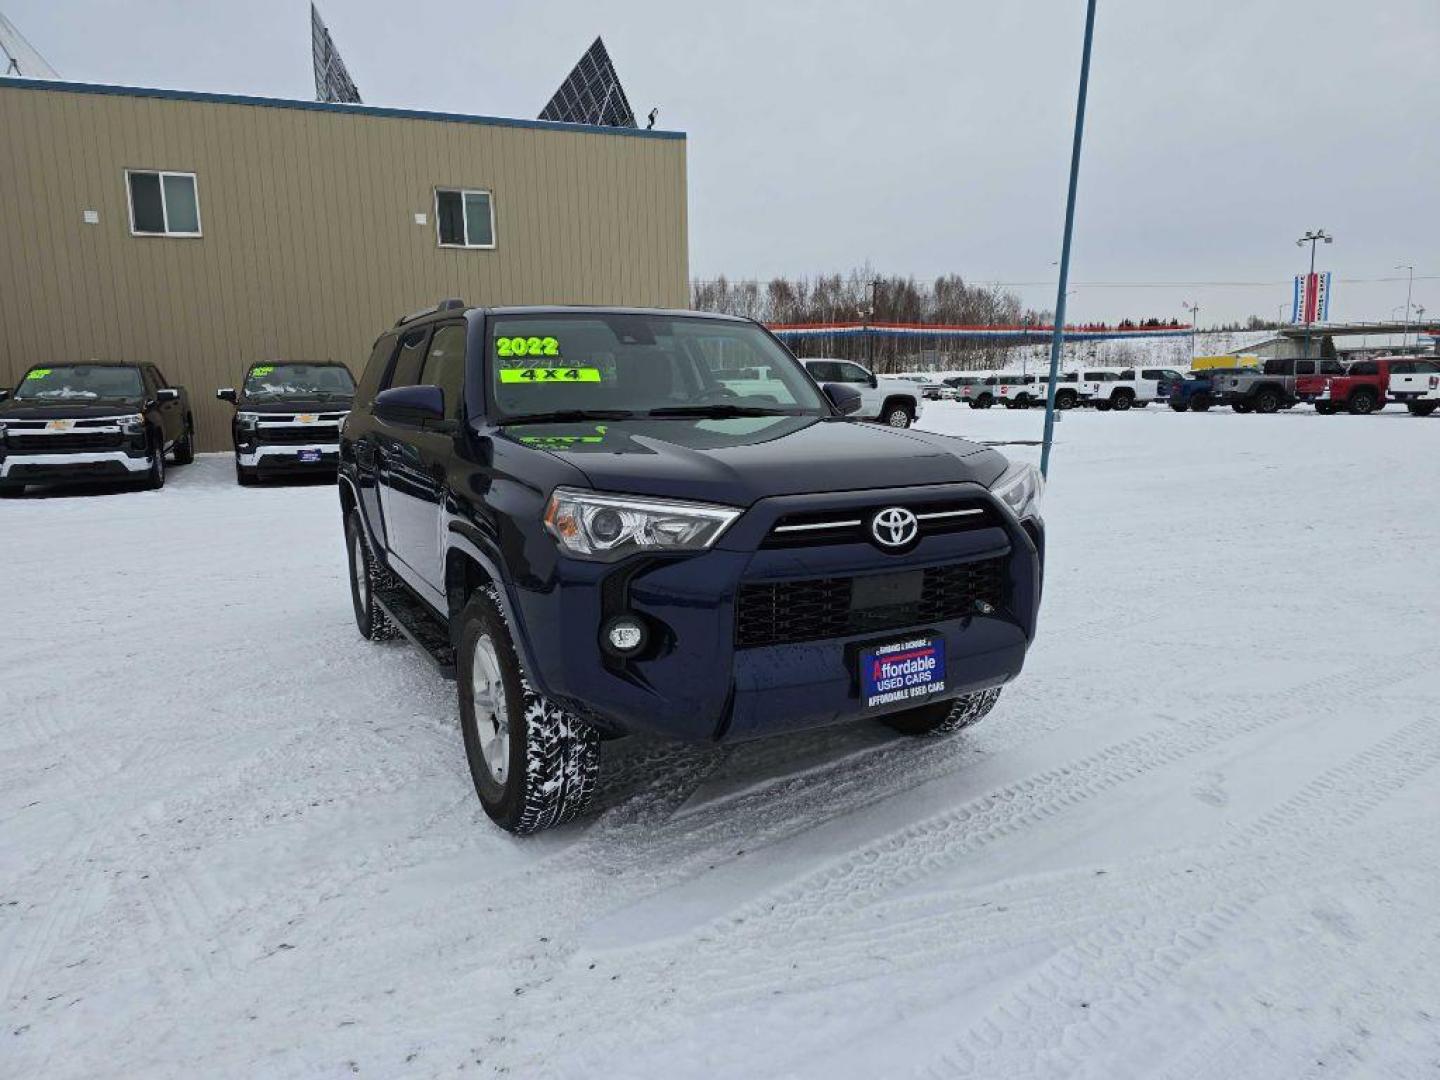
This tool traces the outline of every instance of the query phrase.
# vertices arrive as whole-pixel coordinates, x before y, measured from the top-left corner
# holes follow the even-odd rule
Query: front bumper
[[[339,460],[339,443],[314,443],[309,444],[256,445],[236,450],[236,459],[239,466],[264,472],[325,470],[337,468]]]
[[[142,451],[131,453],[121,450],[83,451],[38,454],[6,454],[0,458],[0,480],[12,483],[50,484],[71,482],[75,483],[127,479],[146,472],[150,467],[150,457]]]
[[[1006,683],[1019,673],[1035,630],[1043,557],[1043,527],[1037,521],[1025,529],[1002,512],[999,525],[925,537],[906,555],[888,555],[866,542],[756,550],[749,542],[767,534],[777,519],[816,497],[766,499],[749,511],[716,548],[696,556],[643,559],[616,565],[558,559],[552,577],[513,589],[538,683],[608,731],[642,731],[691,741],[738,740],[805,729],[906,709],[904,702],[867,710],[861,701],[854,657],[860,646],[900,641],[924,631],[946,640],[945,689],[935,701]],[[736,639],[737,608],[742,585],[858,578],[992,561],[1002,561],[1000,602],[992,611],[890,626],[821,639],[743,647]],[[640,615],[652,628],[653,645],[637,660],[616,660],[599,646],[600,627],[621,611]],[[935,499],[956,490],[904,489],[885,492],[884,501],[911,506],[907,493]],[[876,494],[856,493],[849,501],[875,506]],[[985,490],[973,485],[955,485],[972,498]],[[825,507],[843,510],[846,500],[829,498]]]

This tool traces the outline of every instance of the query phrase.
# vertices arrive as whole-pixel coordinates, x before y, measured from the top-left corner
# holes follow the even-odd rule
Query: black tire
[[[593,727],[532,690],[525,678],[494,592],[484,589],[475,593],[460,614],[457,677],[462,733],[475,789],[485,812],[499,826],[515,834],[530,834],[565,823],[584,813],[594,793],[599,769],[599,736]],[[486,753],[497,759],[492,766]]]
[[[1365,389],[1359,389],[1352,394],[1347,403],[1348,411],[1353,415],[1368,415],[1377,411],[1378,399],[1372,391]]]
[[[163,488],[165,481],[166,467],[163,436],[157,431],[153,436],[150,468],[146,475],[144,486],[150,490],[158,490]]]
[[[1101,412],[1110,411],[1113,407],[1113,403],[1107,399],[1100,399],[1095,401],[1094,406],[1096,410]]]
[[[1149,402],[1136,399],[1132,403],[1132,407],[1142,409],[1148,406]]]
[[[1188,407],[1186,403],[1182,401],[1172,401],[1169,404],[1170,409],[1173,411],[1182,413],[1187,411]]]
[[[1128,411],[1134,404],[1134,399],[1133,394],[1126,392],[1117,392],[1112,399],[1111,403],[1113,408],[1118,411]]]
[[[1280,396],[1275,390],[1268,388],[1263,388],[1254,395],[1253,406],[1254,411],[1259,414],[1272,414],[1278,411],[1282,404]]]
[[[987,716],[993,708],[1001,692],[1001,688],[997,687],[960,697],[899,712],[881,718],[883,723],[900,733],[913,736],[929,736],[936,737],[951,734],[974,725]]]
[[[1251,404],[1236,401],[1231,406],[1233,411],[1238,414],[1247,414],[1252,411]]]
[[[1057,391],[1055,398],[1055,407],[1059,410],[1069,410],[1075,408],[1078,402],[1078,395],[1073,391]]]
[[[994,398],[989,395],[982,395],[975,403],[975,407],[982,409],[988,409],[992,407],[994,403]]]
[[[1190,407],[1193,412],[1204,412],[1209,410],[1213,403],[1211,398],[1207,395],[1200,394],[1192,398],[1190,402]]]
[[[1330,401],[1316,401],[1314,405],[1315,412],[1320,415],[1333,415],[1337,413],[1339,408],[1337,404]]]
[[[195,457],[193,419],[187,418],[183,435],[174,445],[174,463],[178,466],[188,465],[193,463]]]
[[[363,638],[373,641],[391,640],[397,636],[397,628],[375,601],[375,589],[394,585],[390,574],[376,563],[365,536],[357,511],[351,509],[345,518],[345,531],[352,605],[358,629]]]
[[[1419,417],[1427,417],[1433,414],[1440,405],[1440,402],[1425,401],[1427,402],[1407,402],[1407,410],[1411,415]]]
[[[911,426],[914,418],[910,407],[902,403],[887,403],[886,407],[882,414],[881,419],[886,426],[903,429]]]
[[[0,498],[10,499],[23,497],[25,490],[25,484],[8,484],[0,485]]]
[[[245,467],[239,464],[238,459],[235,468],[237,483],[243,487],[248,487],[253,486],[258,483],[259,479],[258,471],[254,469]]]

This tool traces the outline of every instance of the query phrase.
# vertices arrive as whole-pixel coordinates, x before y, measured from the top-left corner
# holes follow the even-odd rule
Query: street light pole
[[[1186,310],[1190,311],[1192,319],[1191,350],[1192,368],[1193,370],[1196,353],[1196,337],[1198,333],[1198,313],[1200,309],[1198,304],[1193,304],[1187,301],[1182,301],[1182,308]]]
[[[1041,459],[1041,474],[1047,479],[1055,416],[1055,397],[1063,342],[1069,266],[1078,179],[1096,8],[1096,0],[1087,0],[1087,10],[1072,148],[1065,218],[1057,288],[1057,301],[1051,343],[1044,430]]]
[[[1296,241],[1296,246],[1302,246],[1307,242],[1311,245],[1309,274],[1306,279],[1305,328],[1303,354],[1305,359],[1310,359],[1309,353],[1311,338],[1311,321],[1309,314],[1310,291],[1315,271],[1315,259],[1316,243],[1322,241],[1327,244],[1333,243],[1333,238],[1322,229],[1308,231],[1302,238]]]
[[[1407,292],[1407,298],[1405,306],[1405,322],[1407,329],[1402,335],[1402,346],[1408,345],[1408,329],[1410,321],[1411,301],[1413,286],[1413,265],[1397,265],[1393,269],[1407,269],[1408,273]]]

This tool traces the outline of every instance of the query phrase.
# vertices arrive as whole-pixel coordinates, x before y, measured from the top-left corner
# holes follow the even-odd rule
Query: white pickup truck
[[[1040,374],[1001,372],[995,377],[995,388],[998,393],[998,400],[1008,408],[1044,407],[1048,390],[1048,372]],[[1066,410],[1093,403],[1101,389],[1100,382],[1083,379],[1075,371],[1061,371],[1057,376],[1055,403],[1057,409]]]
[[[908,428],[922,414],[923,402],[920,385],[910,380],[878,377],[861,365],[848,361],[823,358],[802,358],[800,362],[818,383],[841,383],[851,386],[861,393],[861,407],[853,416],[862,419],[876,420],[893,427]]]
[[[1099,392],[1091,401],[1097,409],[1123,411],[1135,407],[1143,407],[1162,398],[1161,387],[1172,380],[1183,380],[1183,373],[1173,369],[1124,367],[1087,368],[1079,375],[1084,381],[1100,383]]]
[[[1440,361],[1424,358],[1392,360],[1388,366],[1387,396],[1392,400],[1404,404],[1410,413],[1417,416],[1430,416],[1440,407]]]

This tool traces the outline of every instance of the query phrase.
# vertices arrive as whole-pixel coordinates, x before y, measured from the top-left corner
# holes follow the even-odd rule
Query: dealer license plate
[[[944,691],[946,670],[944,638],[921,636],[894,643],[861,650],[858,657],[861,699],[866,708],[919,700]]]
[[[303,463],[317,463],[321,461],[321,451],[317,449],[303,449],[298,452],[298,460]]]

